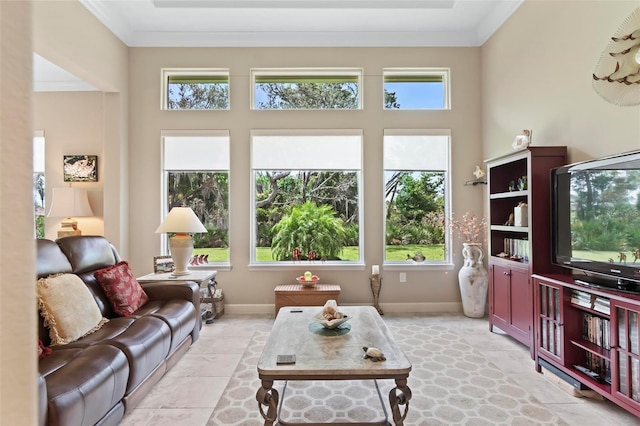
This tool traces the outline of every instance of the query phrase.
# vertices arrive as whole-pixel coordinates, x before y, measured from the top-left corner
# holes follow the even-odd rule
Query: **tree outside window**
[[[254,131],[252,135],[252,168],[255,202],[252,261],[257,263],[272,262],[360,262],[362,257],[360,228],[361,218],[360,199],[361,175],[361,131],[269,131]],[[341,152],[337,159],[335,152]]]
[[[164,182],[165,190],[165,216],[173,207],[190,206],[208,231],[193,235],[194,245],[194,254],[206,256],[209,264],[221,263],[228,264],[229,258],[229,131],[164,131],[163,136],[163,161],[165,176]],[[164,241],[165,248],[168,243]]]
[[[253,89],[253,108],[261,110],[344,110],[361,108],[361,87],[362,69],[256,69],[252,71]]]
[[[164,69],[162,73],[163,79],[163,108],[171,110],[229,110],[229,75],[227,70],[214,70]]]
[[[448,261],[446,222],[446,218],[449,212],[448,201],[449,137],[447,131],[420,130],[385,130],[384,139],[385,211],[385,263],[402,262],[438,264]]]

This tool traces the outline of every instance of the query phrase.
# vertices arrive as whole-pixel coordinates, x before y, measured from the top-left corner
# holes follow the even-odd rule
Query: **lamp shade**
[[[155,233],[204,233],[208,232],[190,207],[173,207],[159,227],[156,229]]]
[[[73,187],[61,187],[59,188],[53,188],[52,195],[51,207],[47,215],[49,217],[73,217],[92,216],[94,215],[88,201],[87,190]]]

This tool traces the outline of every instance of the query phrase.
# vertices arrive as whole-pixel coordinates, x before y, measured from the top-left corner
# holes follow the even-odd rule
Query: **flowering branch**
[[[465,243],[480,243],[483,241],[487,227],[487,223],[485,218],[479,218],[471,213],[467,212],[462,216],[461,220],[451,219],[450,226]]]

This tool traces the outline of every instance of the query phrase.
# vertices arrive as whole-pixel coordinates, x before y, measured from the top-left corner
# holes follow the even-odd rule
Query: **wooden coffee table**
[[[332,333],[313,331],[315,327],[313,317],[321,311],[323,307],[311,306],[297,308],[289,307],[281,309],[277,316],[258,363],[257,368],[261,384],[256,396],[265,426],[272,426],[277,420],[279,393],[272,387],[274,381],[280,380],[285,381],[394,379],[396,385],[389,393],[390,408],[396,425],[403,425],[408,411],[411,391],[407,385],[407,381],[412,365],[401,349],[395,342],[390,331],[375,308],[370,306],[340,306],[339,310],[351,318],[347,323],[351,329],[343,335],[345,329]],[[377,347],[385,354],[386,361],[376,362],[364,358],[363,347]],[[277,356],[295,354],[295,364],[277,364]],[[400,405],[406,406],[401,414]],[[268,408],[265,414],[263,405]]]

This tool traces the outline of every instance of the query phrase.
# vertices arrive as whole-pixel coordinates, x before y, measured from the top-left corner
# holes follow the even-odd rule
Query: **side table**
[[[207,270],[191,270],[191,275],[173,276],[170,272],[162,273],[151,273],[136,279],[141,283],[164,281],[183,282],[192,281],[198,283],[201,289],[206,289],[206,293],[201,292],[200,302],[209,304],[212,308],[207,308],[202,314],[202,319],[208,324],[214,323],[214,319],[217,314],[216,307],[214,301],[214,295],[217,288],[217,280],[216,282],[217,271]]]
[[[340,285],[334,284],[317,284],[312,287],[299,284],[286,284],[284,285],[278,285],[275,289],[275,314],[277,315],[281,307],[286,306],[323,306],[329,300],[334,300],[338,303],[341,289]]]

